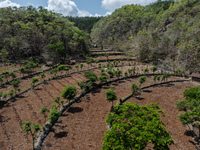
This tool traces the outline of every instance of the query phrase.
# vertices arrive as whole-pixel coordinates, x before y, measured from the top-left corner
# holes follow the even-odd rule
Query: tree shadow
[[[95,95],[95,93],[100,93],[101,92],[101,88],[96,88],[98,89],[95,89],[91,91],[92,95]]]
[[[36,88],[33,90],[42,90],[42,88]]]
[[[5,105],[7,102],[5,101],[0,101],[0,109],[2,109]]]
[[[68,133],[69,132],[64,132],[66,131],[62,132],[56,133],[55,132],[54,137],[59,138],[67,137]]]
[[[83,109],[79,107],[71,107],[66,111],[74,114],[75,113],[79,113],[83,111]]]
[[[142,92],[149,93],[153,92],[150,90],[142,90]]]
[[[194,145],[195,145],[196,149],[200,150],[200,148],[198,147],[196,147],[196,146],[200,145],[198,144],[199,142],[199,138],[195,135],[197,134],[193,132],[195,131],[187,130],[186,130],[184,134],[184,135],[189,136],[194,138],[194,141],[189,140],[189,142],[193,144]]]
[[[135,98],[138,100],[143,100],[144,98],[136,96]]]
[[[118,83],[125,83],[125,81],[121,80],[119,80]]]

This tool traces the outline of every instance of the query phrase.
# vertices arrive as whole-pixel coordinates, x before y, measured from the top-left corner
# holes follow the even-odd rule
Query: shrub
[[[54,109],[51,110],[49,115],[48,119],[51,124],[55,124],[58,118],[61,114],[62,113],[58,110],[54,108]]]
[[[31,83],[32,87],[34,87],[36,82],[40,81],[39,80],[39,79],[35,77],[33,78],[32,79]]]
[[[75,98],[76,94],[77,94],[77,90],[75,86],[71,85],[68,85],[62,90],[61,95],[62,97],[69,100],[70,101]]]
[[[146,76],[142,76],[139,78],[140,88],[141,86],[146,80]]]
[[[113,105],[113,101],[117,100],[116,92],[115,92],[112,90],[107,90],[105,93],[106,96],[106,100],[110,102],[111,100],[112,102],[112,107]]]

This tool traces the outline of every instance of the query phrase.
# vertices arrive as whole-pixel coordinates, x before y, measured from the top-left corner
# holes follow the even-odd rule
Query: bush
[[[146,76],[142,76],[139,78],[140,88],[141,86],[146,80]]]
[[[61,112],[60,111],[56,109],[52,109],[50,112],[48,119],[51,124],[57,123],[56,122],[58,118],[61,114]]]
[[[69,101],[75,98],[76,94],[77,94],[77,90],[75,86],[71,85],[68,85],[62,90],[61,95],[62,97],[69,100]]]

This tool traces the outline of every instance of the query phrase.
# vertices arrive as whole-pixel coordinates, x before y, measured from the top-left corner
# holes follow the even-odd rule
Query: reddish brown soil
[[[102,144],[102,138],[106,129],[105,119],[110,109],[111,104],[105,100],[105,91],[109,88],[106,86],[103,88],[89,94],[88,94],[77,103],[73,104],[73,106],[64,113],[59,120],[63,121],[56,124],[54,132],[51,132],[49,136],[45,141],[43,145],[43,149],[82,149],[80,150],[88,149],[100,149]],[[22,130],[23,121],[31,121],[40,125],[43,126],[45,121],[44,117],[39,112],[40,108],[45,105],[49,110],[54,102],[52,101],[56,96],[60,96],[62,89],[67,85],[75,85],[78,89],[80,94],[80,89],[77,85],[77,81],[87,80],[83,77],[83,73],[77,73],[62,79],[53,80],[45,84],[41,85],[26,93],[21,97],[16,99],[0,108],[0,149],[6,149],[27,150],[32,148],[32,141],[30,135],[25,134]],[[143,100],[138,102],[150,102],[157,99],[154,97],[158,94],[157,98],[158,102],[163,101],[163,103],[159,103],[161,109],[165,110],[166,115],[169,111],[170,117],[167,115],[163,120],[167,125],[167,129],[173,137],[177,146],[171,149],[177,149],[176,147],[180,147],[180,149],[189,149],[195,147],[188,141],[190,137],[184,135],[186,130],[177,119],[177,114],[179,113],[175,107],[174,102],[181,99],[187,83],[179,83],[169,88],[163,87],[159,87],[156,92],[144,93],[142,94]],[[138,79],[128,79],[128,80],[115,83],[108,86],[114,86],[117,93],[117,96],[122,98],[126,96],[130,93],[130,85],[134,82],[138,84]],[[31,79],[21,80],[20,87],[22,91],[31,86],[30,83]],[[9,91],[13,86],[9,85],[2,89],[4,93]],[[149,85],[153,78],[149,78],[142,86]],[[118,67],[124,71],[125,71],[133,66],[127,66],[122,68]],[[100,76],[100,70],[96,68],[95,72]],[[50,76],[48,71],[45,75],[47,80]],[[178,129],[177,134],[174,134],[174,129]],[[83,69],[87,69],[87,64],[85,64]],[[138,66],[141,73],[142,66]],[[179,88],[173,88],[179,84]],[[73,67],[72,71],[78,70]],[[194,86],[193,82],[188,85]],[[181,79],[173,77],[172,79]],[[167,108],[165,105],[160,105],[160,104],[166,104]],[[169,121],[172,117],[173,121]],[[177,125],[173,123],[177,121]],[[169,122],[166,122],[167,119]],[[165,97],[165,99],[161,98]]]
[[[43,144],[42,149],[55,149],[59,150],[72,149],[90,150],[96,149],[100,149],[102,146],[102,139],[106,130],[105,118],[110,110],[111,104],[105,100],[105,91],[109,88],[106,86],[101,89],[89,94],[88,94],[64,113],[59,120],[60,122],[55,125],[53,133],[52,131]],[[177,116],[179,113],[175,105],[175,101],[177,101],[183,98],[183,92],[187,86],[194,86],[194,83],[176,83],[168,87],[163,86],[163,87],[150,88],[149,91],[142,93],[141,98],[145,98],[139,101],[134,98],[128,100],[134,103],[138,102],[144,105],[151,102],[156,102],[159,104],[160,108],[164,110],[167,116],[161,119],[166,123],[167,127],[166,128],[172,136],[176,144],[169,147],[173,150],[179,149],[186,150],[192,150],[196,148],[189,140],[193,141],[194,140],[190,137],[183,134],[187,131],[186,130],[178,119]],[[118,98],[127,96],[130,92],[130,87],[133,82],[138,83],[138,79],[130,79],[128,80],[115,83],[109,86],[115,86],[115,90],[117,94]],[[152,80],[149,77],[147,81],[143,86],[147,85]]]
[[[166,125],[166,129],[170,134],[174,140],[175,144],[170,146],[170,150],[192,150],[196,149],[192,142],[196,143],[189,134],[191,134],[187,127],[185,128],[177,117],[180,112],[176,107],[175,102],[179,101],[179,100],[183,99],[183,93],[186,88],[187,87],[196,85],[196,83],[188,82],[184,82],[186,83],[177,83],[150,88],[144,92],[143,92],[141,96],[142,100],[138,101],[137,99],[133,98],[129,99],[128,102],[137,103],[140,105],[144,105],[152,103],[157,103],[162,110],[164,110],[166,117],[162,117],[161,119]]]

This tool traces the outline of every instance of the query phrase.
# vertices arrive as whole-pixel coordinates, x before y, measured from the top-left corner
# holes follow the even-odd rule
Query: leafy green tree
[[[34,88],[36,82],[40,81],[39,80],[37,77],[33,77],[31,83],[32,87]]]
[[[40,113],[44,115],[44,120],[45,118],[44,124],[46,121],[46,117],[47,119],[46,111],[47,113],[48,109],[47,107],[43,107],[40,109]]]
[[[75,86],[71,85],[68,85],[62,90],[61,95],[63,98],[68,99],[68,101],[70,101],[74,99],[77,93],[77,90]]]
[[[75,65],[75,67],[77,70],[78,72],[79,65]]]
[[[107,81],[108,77],[109,76],[102,75],[98,77],[100,78],[99,79],[101,84]]]
[[[160,76],[158,76],[157,75],[156,80],[158,80],[159,83],[160,79]]]
[[[7,81],[8,83],[8,79],[7,79],[9,75],[9,72],[6,70],[4,70],[4,72],[3,70],[1,74],[5,76],[4,77]]]
[[[15,95],[17,91],[17,87],[19,87],[20,81],[21,80],[16,80],[16,79],[11,82],[11,83],[13,87],[15,90]]]
[[[144,73],[148,73],[149,71],[148,67],[147,69],[146,67],[144,70]]]
[[[110,78],[113,78],[114,76],[114,72],[112,70],[108,70],[107,73],[109,74]]]
[[[50,111],[50,113],[48,119],[51,124],[55,124],[58,118],[61,114],[61,113],[58,109],[54,108]]]
[[[112,108],[113,106],[113,101],[117,100],[116,92],[115,92],[112,90],[108,90],[105,92],[106,98],[107,101],[112,102]]]
[[[105,53],[105,57],[107,58],[107,62],[109,58],[109,54],[107,53]]]
[[[25,70],[24,66],[23,68],[22,66],[20,69],[21,74],[24,76]]]
[[[9,77],[10,75],[13,79],[16,78],[16,74],[15,76],[14,72],[9,72]]]
[[[146,80],[146,76],[142,76],[139,78],[140,88],[141,86]]]
[[[118,105],[114,106],[114,111],[113,113],[109,113],[106,119],[107,124],[109,124],[111,128],[111,129],[106,132],[103,139],[103,150],[112,149],[144,149],[147,145],[148,143],[152,143],[154,147],[152,148],[155,149],[169,149],[168,145],[170,145],[174,143],[170,135],[165,129],[165,124],[161,121],[160,120],[160,115],[161,113],[164,117],[165,116],[164,112],[160,109],[156,103],[151,103],[151,105],[141,106],[140,107],[137,103],[135,104],[128,102],[127,103],[120,105]]]
[[[44,72],[42,73],[40,73],[41,78],[43,78],[45,82],[45,79],[46,76]]]
[[[0,77],[0,83],[2,84],[4,80],[4,78],[2,77]]]
[[[84,73],[84,77],[85,77],[91,81],[94,82],[96,82],[98,78],[96,74],[92,71],[85,71]]]
[[[156,70],[157,72],[157,66],[154,65],[151,69],[153,72],[154,74]]]
[[[122,74],[122,71],[119,69],[118,68],[115,72],[115,76],[116,76],[118,80]]]
[[[84,67],[83,63],[80,63],[80,68],[82,69]]]
[[[101,64],[98,64],[99,68],[101,68]]]
[[[81,90],[86,91],[87,89],[87,85],[85,81],[84,80],[80,82],[77,81],[77,84],[80,86]]]
[[[34,142],[32,142],[33,150],[36,149],[34,147],[35,139],[37,138],[37,134],[39,130],[40,132],[40,126],[37,124],[30,122],[32,121],[28,121],[23,123],[24,125],[22,127],[23,131],[27,133],[30,133],[32,137],[32,141]]]
[[[132,95],[137,96],[135,95],[140,95],[141,93],[140,94],[141,88],[134,83],[132,83],[131,87]]]
[[[14,93],[14,90],[12,88],[8,93],[8,96],[9,94],[11,98],[12,97]]]

